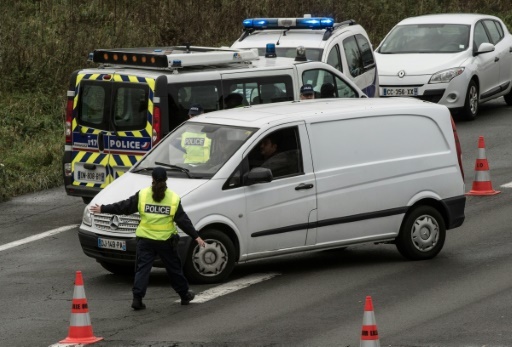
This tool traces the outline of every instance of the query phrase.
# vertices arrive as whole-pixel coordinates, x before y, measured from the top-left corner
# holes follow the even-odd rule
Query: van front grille
[[[140,221],[140,214],[124,215],[118,215],[103,213],[94,214],[94,225],[97,229],[111,232],[116,233],[129,234],[134,233]]]

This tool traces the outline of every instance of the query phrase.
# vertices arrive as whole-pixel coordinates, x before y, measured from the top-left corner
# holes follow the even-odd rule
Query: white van
[[[111,184],[93,199],[92,204],[107,204],[126,199],[151,183],[152,168],[159,166],[166,167],[168,174],[168,187],[180,195],[185,210],[207,244],[207,248],[200,248],[181,232],[180,250],[186,275],[193,282],[212,283],[225,280],[237,263],[292,253],[341,247],[362,243],[394,243],[402,255],[409,259],[418,260],[435,257],[443,247],[447,230],[463,224],[465,203],[464,186],[449,110],[444,106],[407,98],[381,99],[366,98],[295,101],[214,112],[196,117],[184,123],[164,139],[127,173]],[[135,231],[140,217],[136,214],[130,215],[91,214],[86,207],[79,231],[79,238],[85,254],[96,259],[108,270],[114,272],[132,271],[135,257]],[[200,164],[187,164],[184,160],[180,137],[185,132],[206,134],[211,141],[210,161]],[[277,143],[277,154],[266,160],[262,159],[260,145],[268,137]]]
[[[364,28],[353,20],[348,20],[337,23],[333,18],[325,17],[313,17],[304,14],[304,18],[249,18],[242,21],[243,33],[230,47],[239,49],[258,48],[259,56],[268,56],[267,47],[272,46],[275,54],[279,57],[295,57],[296,48],[300,46],[305,47],[305,54],[307,59],[315,61],[322,61],[334,67],[345,74],[349,78],[369,97],[377,97],[379,90],[379,77],[370,39]]]

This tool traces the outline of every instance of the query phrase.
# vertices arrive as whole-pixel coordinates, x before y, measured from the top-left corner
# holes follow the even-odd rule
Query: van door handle
[[[495,57],[494,61],[497,62],[500,60],[499,57]]]
[[[306,184],[302,183],[294,188],[296,189],[294,190],[301,190],[310,189],[314,187],[314,185],[312,184]]]

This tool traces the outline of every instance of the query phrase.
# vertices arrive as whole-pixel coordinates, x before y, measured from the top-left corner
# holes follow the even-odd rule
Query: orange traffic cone
[[[362,330],[360,342],[360,347],[380,347],[379,337],[375,318],[374,314],[372,301],[371,296],[367,296],[366,299],[364,311]]]
[[[87,301],[83,284],[83,280],[81,271],[76,271],[76,275],[74,291],[72,303],[72,307],[68,337],[59,343],[74,343],[89,344],[97,342],[103,339],[102,337],[96,337],[94,336],[90,319],[89,314]]]
[[[466,195],[494,195],[500,193],[500,191],[495,191],[492,187],[488,162],[486,158],[485,151],[485,145],[483,136],[479,136],[478,145],[478,157],[475,164],[475,178],[473,183],[472,188]]]

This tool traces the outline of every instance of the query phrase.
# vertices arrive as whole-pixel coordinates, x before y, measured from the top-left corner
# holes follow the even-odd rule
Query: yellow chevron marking
[[[154,79],[146,78],[146,81],[151,90],[154,92],[155,86],[155,81]]]

